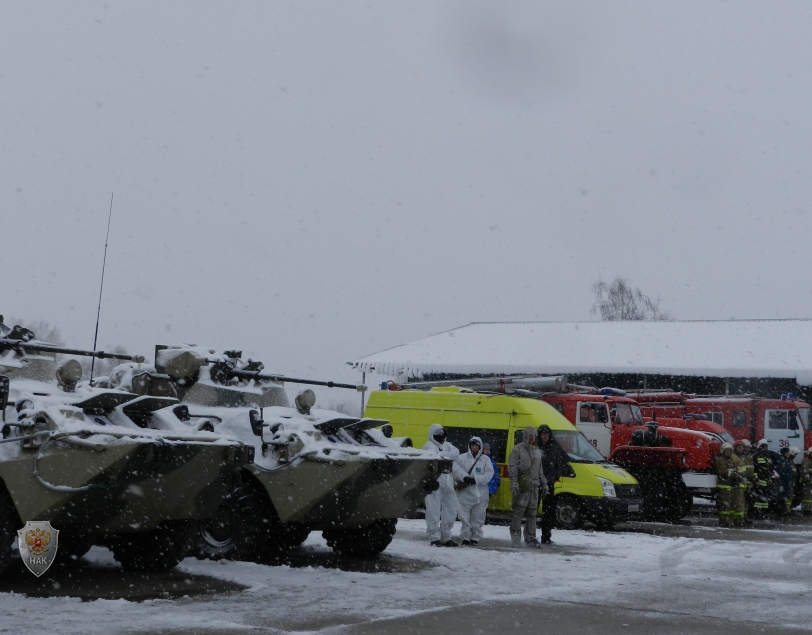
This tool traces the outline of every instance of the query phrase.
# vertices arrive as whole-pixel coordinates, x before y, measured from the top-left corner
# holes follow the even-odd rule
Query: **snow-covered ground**
[[[178,567],[184,574],[210,576],[248,586],[243,592],[134,602],[123,600],[82,601],[74,598],[36,598],[10,593],[0,594],[0,632],[38,634],[57,625],[59,633],[119,633],[181,630],[267,628],[277,632],[315,632],[342,625],[411,615],[469,603],[550,600],[619,607],[649,608],[683,615],[717,617],[795,627],[804,630],[812,626],[812,529],[789,532],[752,530],[734,532],[712,528],[693,530],[692,537],[669,537],[628,532],[556,531],[553,546],[537,549],[510,549],[507,526],[487,526],[481,548],[430,548],[420,520],[400,520],[396,537],[384,556],[389,572],[363,573],[316,566],[298,567],[186,560]],[[87,558],[98,568],[114,566],[106,549],[94,548]],[[329,552],[319,533],[313,532],[304,546],[314,554]]]

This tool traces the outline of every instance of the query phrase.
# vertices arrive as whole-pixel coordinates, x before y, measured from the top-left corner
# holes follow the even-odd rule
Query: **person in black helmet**
[[[542,499],[541,544],[551,544],[552,529],[555,521],[556,511],[556,506],[554,490],[554,483],[563,476],[575,476],[566,453],[554,439],[550,428],[546,425],[542,425],[538,428],[537,443],[542,453],[542,467],[547,478],[548,490],[546,494]]]

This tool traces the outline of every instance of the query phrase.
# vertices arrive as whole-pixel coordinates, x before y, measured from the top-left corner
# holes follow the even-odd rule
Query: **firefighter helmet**
[[[795,447],[796,446],[791,446],[789,450],[791,456],[795,456],[800,452],[799,448]]]
[[[746,439],[742,439],[741,441],[747,449],[748,448],[752,448],[752,445],[750,441]]]
[[[727,450],[733,450],[733,446],[728,442],[726,442],[721,445],[721,450],[719,450],[723,453]]]
[[[732,444],[734,448],[741,445],[742,447],[746,447],[743,440],[741,439],[736,439]]]
[[[768,443],[766,439],[761,439],[757,444],[760,449],[763,446],[768,446]]]

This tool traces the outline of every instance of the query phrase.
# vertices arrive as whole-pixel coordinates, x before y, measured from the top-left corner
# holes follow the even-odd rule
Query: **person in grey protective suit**
[[[452,538],[452,529],[457,516],[458,503],[454,485],[454,479],[451,473],[440,475],[438,479],[439,489],[425,497],[427,533],[431,544],[435,546],[457,547]],[[446,432],[440,424],[431,424],[429,431],[429,441],[423,446],[423,450],[435,452],[445,459],[456,460],[460,453],[452,444],[446,441]]]
[[[457,483],[458,515],[462,524],[461,535],[462,545],[477,545],[483,534],[482,528],[485,522],[488,503],[490,498],[488,484],[493,476],[493,465],[489,457],[482,451],[482,440],[474,435],[469,441],[468,452],[459,455],[454,463],[452,473]]]
[[[536,443],[536,431],[531,425],[523,429],[523,441],[514,447],[509,457],[508,468],[513,509],[512,521],[510,527],[512,545],[517,548],[521,543],[521,521],[525,519],[524,539],[526,544],[536,547],[540,546],[536,533],[536,520],[539,503],[539,494],[545,496],[547,492],[547,484],[542,467],[542,454]]]

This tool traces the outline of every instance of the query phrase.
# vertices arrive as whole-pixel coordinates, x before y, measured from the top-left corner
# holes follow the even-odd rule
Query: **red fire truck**
[[[584,434],[597,449],[612,462],[620,465],[635,476],[641,484],[644,500],[644,517],[651,520],[678,520],[690,511],[694,496],[711,498],[715,495],[716,477],[711,472],[713,461],[723,442],[734,440],[721,425],[703,418],[657,417],[657,430],[645,426],[640,406],[624,392],[613,388],[593,389],[569,385],[570,393],[545,393],[540,398],[557,409]],[[682,414],[675,411],[667,414]]]
[[[631,395],[640,405],[641,413],[646,417],[656,416],[659,421],[663,417],[702,417],[721,426],[735,439],[746,439],[754,443],[762,439],[767,440],[769,449],[778,452],[781,448],[795,446],[802,451],[812,446],[812,410],[809,404],[796,398],[791,392],[778,399],[760,398],[753,395],[727,396],[700,396],[678,392],[642,392]],[[801,452],[795,458],[799,464],[803,457]]]

